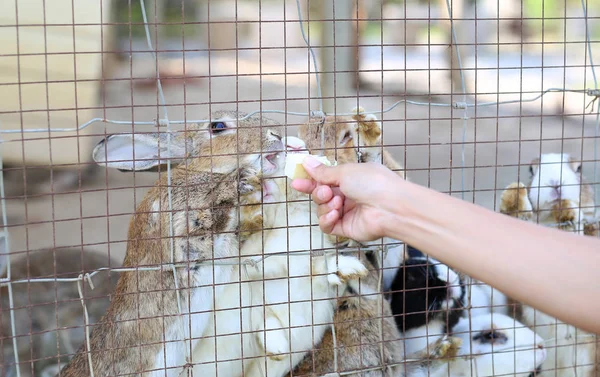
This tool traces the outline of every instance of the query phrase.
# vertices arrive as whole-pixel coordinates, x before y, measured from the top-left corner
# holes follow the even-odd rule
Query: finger
[[[329,202],[334,196],[334,194],[332,188],[328,186],[319,185],[318,184],[316,188],[312,193],[313,200],[316,204],[320,205]]]
[[[341,210],[343,206],[343,202],[342,198],[338,196],[334,196],[331,200],[318,206],[317,209],[317,215],[320,216],[329,212],[333,210],[338,210],[341,214]]]
[[[323,165],[320,161],[309,155],[305,158],[303,162],[303,166],[308,174],[316,181],[321,184],[338,186],[341,178],[341,166],[327,166]]]
[[[317,184],[314,180],[306,179],[294,179],[291,183],[291,187],[298,191],[308,194],[310,194],[314,191],[317,186]]]
[[[334,228],[340,217],[339,211],[335,210],[333,210],[319,217],[319,223],[321,230],[325,233],[329,234]]]

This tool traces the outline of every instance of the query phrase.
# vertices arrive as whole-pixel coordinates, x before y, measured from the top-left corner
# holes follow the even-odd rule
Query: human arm
[[[514,299],[521,301],[545,313],[590,332],[600,333],[600,322],[596,319],[600,308],[600,275],[597,270],[600,265],[600,240],[590,237],[580,236],[516,219],[406,181],[394,174],[388,174],[385,168],[367,164],[346,164],[333,167],[311,166],[309,160],[304,163],[306,171],[317,181],[297,180],[292,184],[295,189],[312,194],[319,207],[320,225],[325,232],[360,240],[376,239],[385,236],[403,241],[462,272],[493,286]]]

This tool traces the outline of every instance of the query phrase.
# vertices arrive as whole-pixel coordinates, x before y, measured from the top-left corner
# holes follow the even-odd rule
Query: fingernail
[[[317,191],[317,197],[322,200],[325,200],[325,188],[323,187],[319,187]]]
[[[314,168],[322,164],[321,163],[321,162],[313,157],[309,155],[304,159],[303,164],[306,167],[310,168]]]

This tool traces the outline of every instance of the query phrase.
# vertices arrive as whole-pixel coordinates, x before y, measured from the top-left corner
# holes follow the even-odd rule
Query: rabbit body
[[[437,367],[436,360],[457,354],[460,343],[455,339],[444,339],[429,350],[408,356],[407,358],[421,360],[421,362],[403,363],[405,359],[403,341],[394,320],[389,302],[384,299],[379,287],[379,270],[367,255],[361,253],[360,258],[369,271],[367,277],[358,281],[352,281],[337,302],[337,306],[334,317],[336,344],[338,348],[338,372],[357,371],[356,375],[366,377],[405,376],[409,377],[426,376],[428,367]],[[335,372],[333,332],[328,329],[319,345],[314,348],[293,371],[293,376],[320,376]]]
[[[466,318],[461,318],[452,331],[454,336],[462,339],[462,345],[458,357],[435,372],[434,377],[468,377],[475,376],[482,377],[503,376],[528,377],[536,371],[546,358],[546,351],[541,337],[521,323],[503,314],[484,314]]]
[[[258,117],[251,118],[237,126],[232,119],[243,115],[235,112],[217,112],[212,116],[222,120],[195,126],[193,134],[204,133],[212,142],[195,144],[198,153],[188,162],[186,153],[189,139],[175,136],[171,158],[180,158],[186,162],[171,170],[171,178],[164,174],[148,192],[137,208],[129,227],[127,251],[123,265],[127,267],[162,265],[171,261],[187,264],[182,268],[171,268],[168,264],[160,270],[122,272],[114,296],[105,316],[91,334],[91,355],[94,371],[98,375],[134,373],[144,375],[176,376],[187,367],[189,351],[194,350],[210,323],[216,298],[222,296],[224,285],[230,279],[234,265],[239,262],[239,245],[247,234],[263,224],[256,200],[260,198],[259,168],[268,163],[260,152],[278,153],[283,147],[280,136],[253,126],[263,121]],[[123,160],[116,167],[126,170],[144,170],[165,162],[155,159],[141,165],[128,159],[132,154],[132,148],[139,147],[141,157],[156,158],[159,154],[161,137],[132,138],[124,135],[112,135],[99,143],[94,152],[94,160],[112,167],[110,161]],[[89,374],[86,351],[82,346],[71,362],[61,371],[61,376],[80,376]],[[213,156],[213,149],[226,153],[231,150],[241,152],[240,156],[230,154]],[[171,255],[170,224],[173,225],[173,255]],[[172,221],[167,211],[172,203]],[[171,189],[171,196],[165,188],[169,182]]]
[[[584,331],[556,319],[527,305],[522,305],[517,319],[527,325],[537,333],[545,340],[547,346],[547,357],[540,370],[540,376],[545,377],[563,377],[584,376],[589,377],[593,376],[597,366],[596,355],[596,335]]]
[[[532,161],[530,168],[531,181],[527,186],[519,182],[509,185],[502,193],[499,212],[528,221],[534,221],[547,225],[557,225],[561,229],[584,235],[595,235],[595,202],[593,190],[589,184],[582,183],[581,163],[576,161],[568,154],[547,153]],[[594,372],[597,363],[595,353],[595,336],[547,315],[527,305],[517,305],[518,309],[515,318],[536,331],[552,347],[548,347],[546,360],[542,366],[542,376],[570,377],[574,375],[587,376]]]
[[[241,284],[229,284],[217,306],[217,312],[213,326],[207,330],[207,341],[202,341],[198,348],[198,371],[205,375],[241,376],[243,371],[244,376],[284,376],[319,342],[333,321],[335,286],[340,285],[343,290],[345,281],[366,275],[366,269],[358,259],[353,257],[329,255],[317,256],[306,253],[320,244],[322,234],[319,228],[314,206],[291,188],[286,178],[267,178],[263,184],[263,220],[264,231],[255,233],[248,238],[240,252],[243,258],[252,258],[258,261],[254,266],[241,267],[242,271],[235,271],[232,278],[241,277]],[[288,149],[300,149],[304,144],[298,138],[286,138]],[[330,248],[334,246],[325,239],[323,248]],[[240,309],[240,302],[244,308],[252,304],[255,309]]]
[[[76,282],[43,282],[39,283],[12,284],[13,302],[16,335],[11,333],[8,288],[3,286],[0,291],[2,310],[0,336],[3,340],[3,352],[0,370],[2,376],[16,376],[13,343],[11,337],[18,336],[17,349],[21,376],[38,376],[47,368],[54,368],[67,362],[69,358],[85,340],[84,315]],[[39,278],[72,278],[103,267],[119,267],[118,262],[92,250],[70,249],[50,249],[33,252],[11,263],[11,281]],[[92,325],[99,321],[109,304],[111,294],[116,284],[118,274],[101,271],[93,277],[95,289],[85,286],[83,293],[90,323]]]
[[[309,119],[307,123],[300,126],[298,132],[298,137],[304,141],[308,150],[314,154],[322,153],[331,160],[335,160],[339,164],[347,163],[368,162],[381,163],[405,179],[404,168],[382,145],[382,128],[379,120],[372,114],[365,114],[363,107],[357,107],[351,110],[352,116],[328,116],[324,118],[314,117]],[[364,243],[366,245],[386,245],[388,250],[384,253],[383,270],[383,283],[384,289],[389,289],[403,257],[403,242],[385,237],[383,239]],[[357,243],[346,238],[326,235],[339,245],[356,245]]]
[[[465,294],[465,288],[459,275],[447,266],[430,257],[413,257],[403,261],[399,269],[389,292],[392,311],[395,317],[398,328],[404,336],[406,352],[410,354],[426,348],[430,344],[449,332],[463,314]]]

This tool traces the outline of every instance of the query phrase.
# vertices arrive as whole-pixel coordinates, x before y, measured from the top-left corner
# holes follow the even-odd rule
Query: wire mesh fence
[[[306,149],[338,162],[382,162],[401,177],[513,216],[588,236],[598,236],[594,192],[597,192],[597,139],[600,125],[599,93],[594,56],[597,50],[600,12],[587,2],[144,1],[63,3],[10,1],[0,27],[8,49],[0,55],[6,66],[17,68],[1,78],[5,105],[0,108],[0,177],[3,233],[1,268],[3,362],[4,375],[576,375],[596,374],[596,337],[519,303],[391,238],[365,244],[336,240],[318,231],[313,204],[286,186],[282,157],[271,148]],[[566,152],[573,158],[557,178],[564,193],[576,187],[571,209],[575,216],[546,216],[538,202],[527,206],[509,193],[528,190],[544,165]],[[586,184],[568,179],[584,172]],[[93,43],[84,42],[86,30],[93,30]],[[56,72],[68,63],[71,77]],[[274,186],[284,192],[267,199]],[[531,164],[530,179],[520,169]]]

